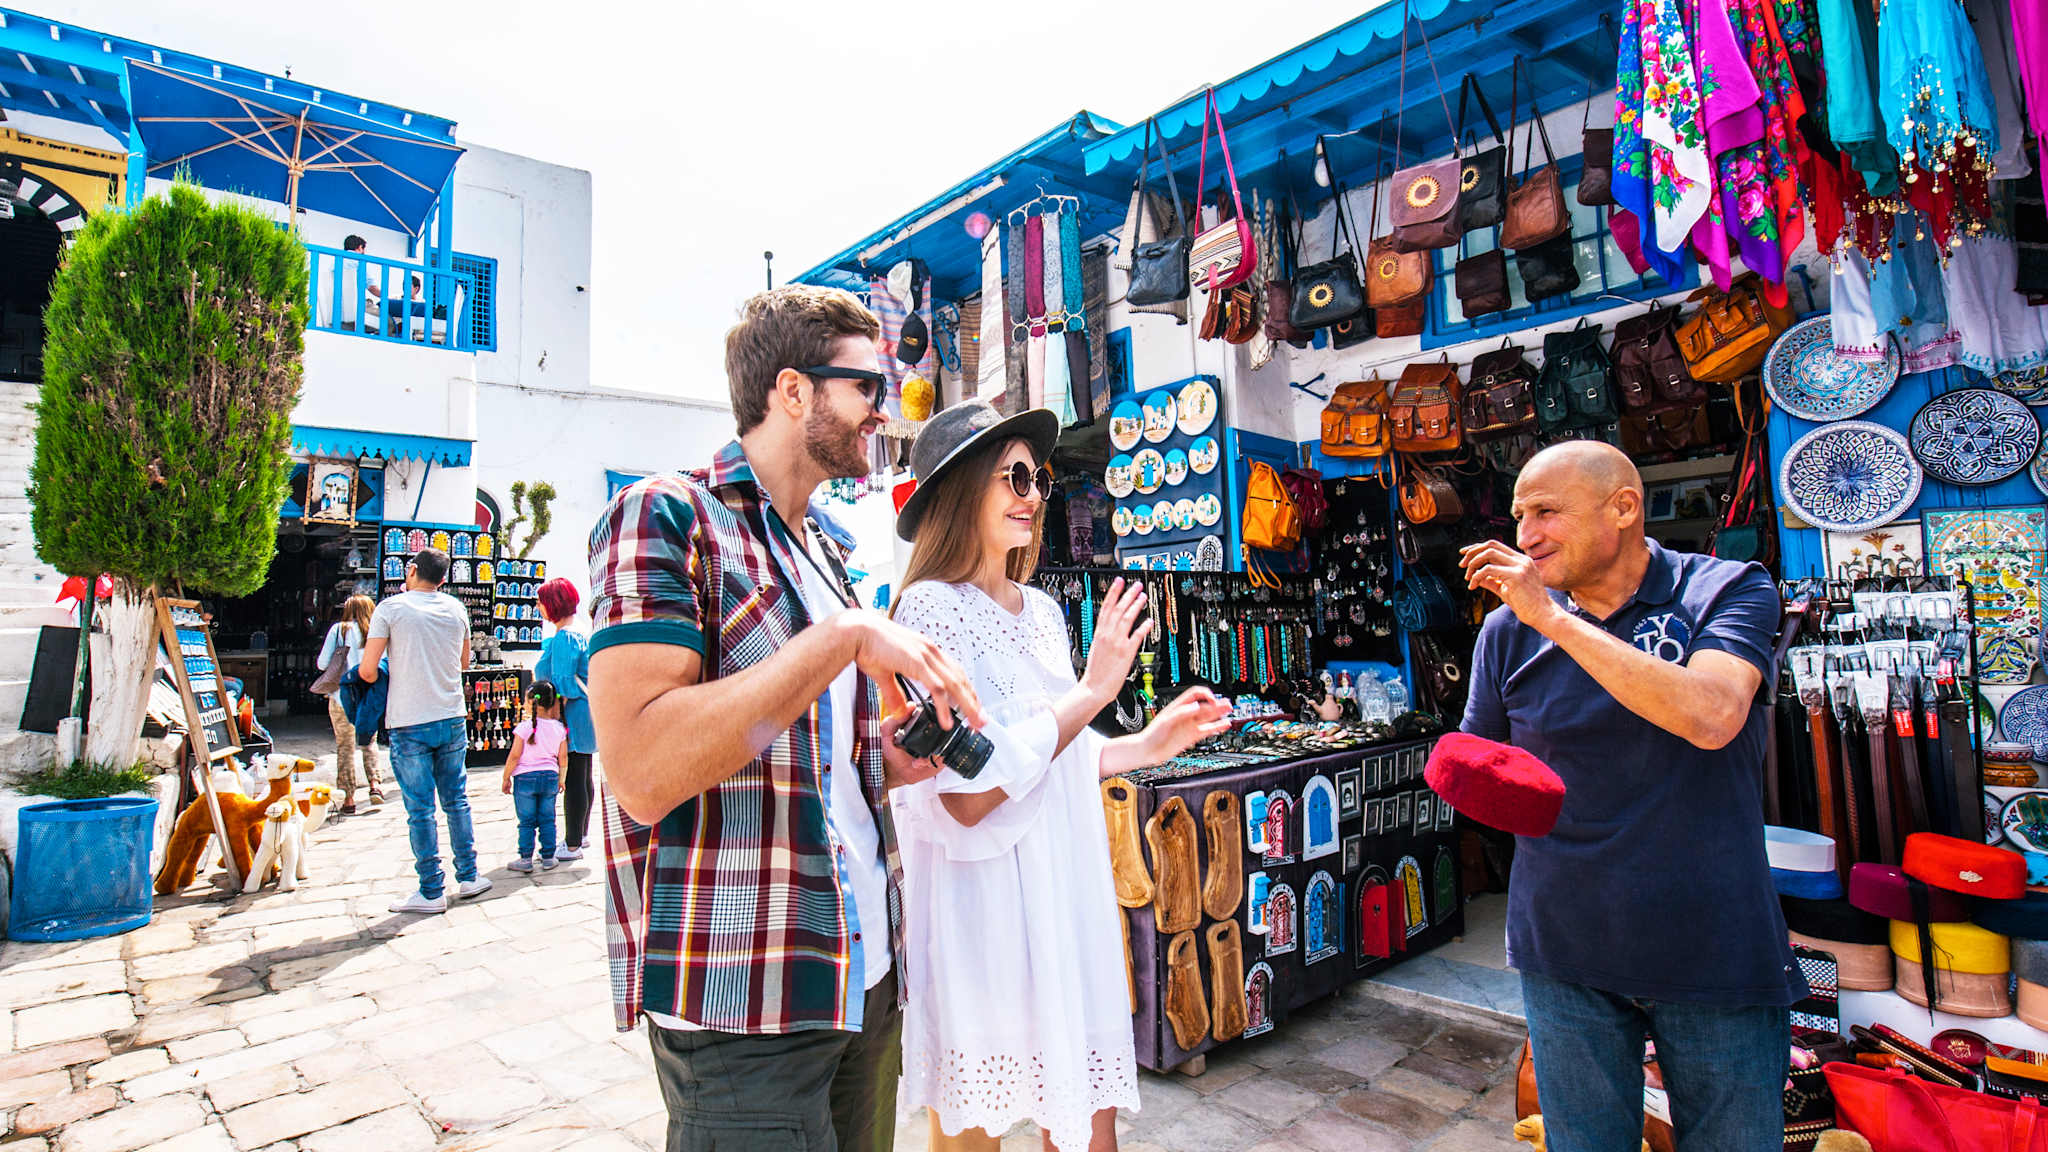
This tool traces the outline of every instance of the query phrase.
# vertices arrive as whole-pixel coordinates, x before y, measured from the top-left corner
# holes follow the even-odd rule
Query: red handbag
[[[1254,275],[1258,261],[1257,241],[1250,220],[1244,211],[1221,117],[1212,88],[1207,91],[1200,163],[1198,170],[1196,220],[1199,224],[1202,191],[1206,178],[1206,152],[1212,122],[1220,148],[1234,212],[1234,220],[1203,231],[1194,240],[1189,257],[1191,282],[1211,291],[1233,287],[1248,280]]]
[[[1838,1126],[1864,1135],[1875,1152],[2048,1152],[2048,1119],[2040,1105],[1936,1084],[1896,1070],[1833,1062],[1822,1067],[1835,1101]]]

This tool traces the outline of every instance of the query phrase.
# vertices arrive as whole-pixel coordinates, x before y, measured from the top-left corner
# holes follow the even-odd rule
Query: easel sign
[[[170,665],[185,711],[193,764],[229,877],[232,891],[240,891],[243,882],[229,847],[229,838],[212,781],[213,762],[239,754],[240,748],[233,717],[228,710],[210,629],[197,601],[157,598],[157,630],[171,650]]]

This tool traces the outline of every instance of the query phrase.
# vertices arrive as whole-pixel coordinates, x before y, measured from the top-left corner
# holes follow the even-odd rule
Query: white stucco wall
[[[467,150],[457,165],[453,231],[456,251],[497,258],[496,350],[477,353],[477,380],[490,383],[573,389],[590,385],[590,303],[592,208],[591,173],[464,142]]]

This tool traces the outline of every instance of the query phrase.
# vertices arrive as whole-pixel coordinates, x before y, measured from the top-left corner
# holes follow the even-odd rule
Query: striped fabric
[[[606,921],[616,1025],[630,1031],[644,1009],[704,1028],[745,1034],[860,1028],[863,994],[835,871],[836,842],[826,819],[821,751],[829,746],[827,695],[737,774],[678,807],[652,827],[637,824],[608,793],[603,804],[607,854]],[[705,679],[729,676],[766,659],[810,622],[794,580],[801,571],[791,538],[755,480],[739,442],[732,442],[704,470],[647,477],[622,490],[602,514],[590,538],[592,654],[620,644],[659,643],[688,647],[703,655]],[[864,676],[855,704],[853,757],[881,839],[888,877],[888,929],[895,963],[902,970],[900,867],[885,791],[878,692]],[[838,551],[833,565],[842,579],[846,537],[813,506],[809,515]]]

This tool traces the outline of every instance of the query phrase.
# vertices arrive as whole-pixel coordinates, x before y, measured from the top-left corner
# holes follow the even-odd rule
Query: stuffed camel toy
[[[224,792],[216,797],[227,834],[227,850],[240,874],[247,877],[261,838],[266,808],[288,796],[299,760],[290,756],[272,755],[265,772],[270,788],[264,796],[255,798]],[[173,895],[192,884],[214,831],[208,806],[202,797],[186,807],[175,823],[154,888],[159,895]]]
[[[294,891],[299,879],[304,878],[303,843],[306,818],[290,800],[279,800],[266,807],[260,829],[260,839],[243,887],[245,893],[257,892],[275,867],[278,891]]]

